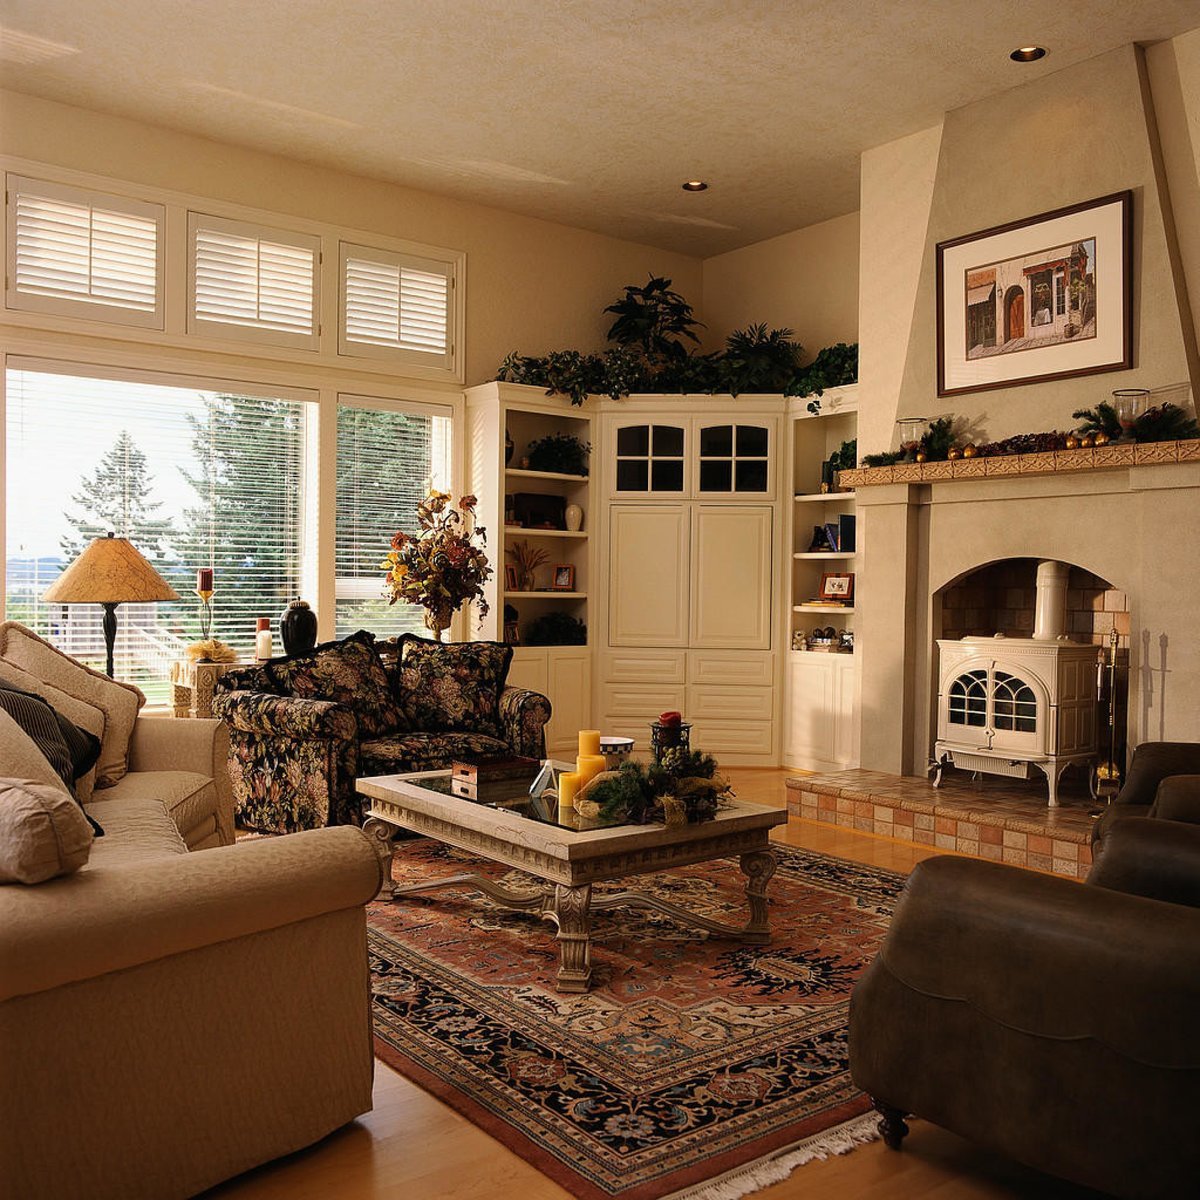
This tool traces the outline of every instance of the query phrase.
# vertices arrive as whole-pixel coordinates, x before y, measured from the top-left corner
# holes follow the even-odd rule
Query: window
[[[163,206],[10,175],[8,179],[8,222],[9,252],[7,303],[14,308],[162,329]]]
[[[346,355],[400,357],[413,364],[449,370],[452,366],[454,346],[452,293],[454,288],[455,264],[344,243],[340,247],[341,306],[340,352]]]
[[[389,606],[379,565],[397,529],[418,533],[415,510],[431,485],[449,491],[451,440],[451,409],[416,405],[400,412],[364,398],[341,397],[337,426],[336,580],[336,628],[339,638],[364,627],[381,637],[424,630],[422,608],[402,603]]]
[[[701,427],[699,431],[699,490],[703,493],[764,493],[768,491],[769,435],[767,428],[759,425],[714,425]]]
[[[273,344],[317,348],[317,285],[321,241],[315,237],[236,222],[194,212],[189,214],[189,247],[190,327],[193,332],[206,332],[217,336],[247,338]]]
[[[684,488],[684,430],[682,426],[662,425],[626,425],[618,428],[616,440],[616,491],[623,492],[683,493]]]
[[[981,727],[986,724],[987,695],[987,671],[976,670],[965,673],[954,680],[949,691],[948,719],[950,723]]]
[[[118,610],[115,675],[144,689],[152,703],[167,703],[169,667],[200,634],[198,604],[193,595],[198,567],[214,568],[213,635],[251,658],[256,617],[278,618],[289,598],[301,594],[309,537],[304,504],[311,404],[300,399],[191,386],[14,368],[7,373],[6,453],[7,465],[6,617],[23,622],[68,653],[102,670],[104,653],[100,605],[46,605],[40,596],[91,539],[110,530],[128,537],[183,598],[180,602],[121,605]]]

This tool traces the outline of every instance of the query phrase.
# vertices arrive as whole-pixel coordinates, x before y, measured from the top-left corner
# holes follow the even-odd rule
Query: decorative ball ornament
[[[1065,439],[1065,449],[1072,450],[1078,448],[1080,444],[1079,438],[1072,434],[1068,434]]]
[[[922,450],[918,450],[915,454],[915,462],[919,464],[925,463],[928,457],[926,452]]]
[[[1086,434],[1080,438],[1079,442],[1080,448],[1092,448],[1096,442],[1093,434]]]
[[[955,461],[961,459],[963,456],[963,451],[958,447],[951,447],[948,451],[948,460]]]
[[[966,459],[973,459],[978,457],[979,452],[976,446],[972,443],[968,443],[962,450],[962,456]]]
[[[1107,446],[1111,440],[1108,434],[1103,431],[1097,431],[1093,436],[1093,444],[1097,447]]]

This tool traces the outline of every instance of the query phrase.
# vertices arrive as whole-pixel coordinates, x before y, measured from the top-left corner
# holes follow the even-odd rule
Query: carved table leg
[[[590,989],[591,975],[590,952],[590,921],[591,885],[572,887],[556,884],[553,898],[542,915],[556,923],[560,957],[560,963],[556,983],[557,991],[567,993],[585,993]]]
[[[904,1119],[906,1113],[872,1097],[873,1105],[880,1117],[877,1127],[886,1145],[893,1150],[899,1150],[903,1139],[909,1132],[909,1127]]]
[[[396,831],[392,824],[374,817],[367,819],[362,828],[363,833],[371,840],[372,847],[380,858],[383,880],[379,895],[394,899],[395,885],[392,877],[393,837]]]
[[[771,850],[743,854],[740,858],[740,867],[747,880],[745,890],[750,910],[750,918],[742,935],[744,940],[755,943],[767,943],[770,939],[769,909],[766,894],[766,889],[776,869],[776,858]]]

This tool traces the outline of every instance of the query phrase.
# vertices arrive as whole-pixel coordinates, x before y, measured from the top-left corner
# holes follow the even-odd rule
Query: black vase
[[[317,635],[317,617],[306,601],[298,598],[289,603],[280,620],[280,629],[285,652],[289,656],[307,652],[315,646]]]

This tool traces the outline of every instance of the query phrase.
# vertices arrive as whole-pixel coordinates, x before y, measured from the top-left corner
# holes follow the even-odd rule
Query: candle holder
[[[212,589],[202,589],[196,588],[195,593],[200,600],[199,613],[199,620],[201,636],[201,642],[206,644],[212,642],[212,599],[215,593]],[[209,662],[213,661],[211,657],[205,656],[199,659],[200,662]]]
[[[1138,389],[1119,389],[1112,392],[1113,405],[1122,433],[1121,442],[1134,442],[1133,432],[1138,418],[1145,412],[1149,395],[1148,389]]]
[[[691,723],[685,722],[665,723],[657,721],[650,725],[651,737],[651,749],[656,762],[660,761],[665,750],[678,748],[685,751],[690,750],[690,735]]]

